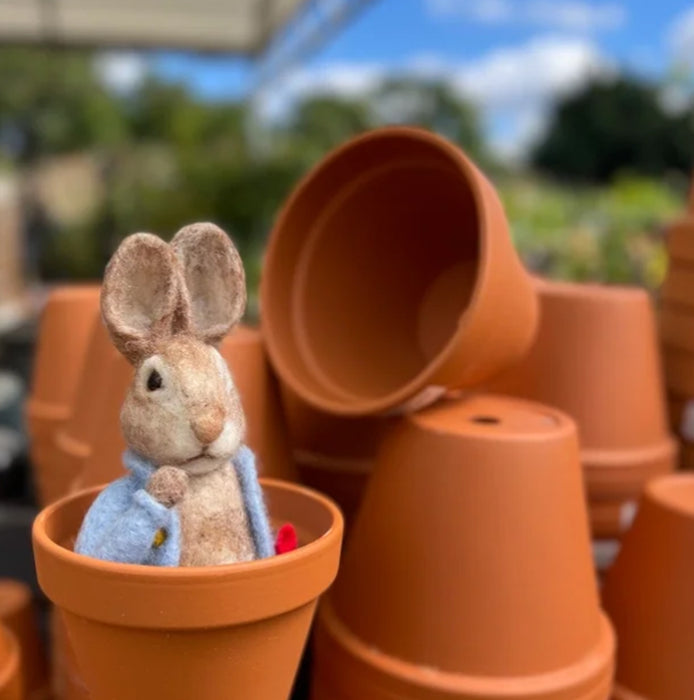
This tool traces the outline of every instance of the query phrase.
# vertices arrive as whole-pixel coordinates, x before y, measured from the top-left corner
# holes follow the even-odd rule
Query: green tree
[[[474,160],[483,165],[489,161],[478,113],[472,104],[462,99],[444,82],[424,80],[397,79],[383,82],[371,96],[370,100],[377,119],[381,123],[396,123],[417,125],[441,134],[462,147]]]
[[[590,181],[607,181],[622,170],[639,174],[659,176],[669,170],[689,172],[694,161],[694,115],[691,109],[675,114],[667,112],[661,104],[656,87],[632,78],[625,77],[614,81],[593,81],[578,93],[565,98],[557,105],[549,130],[534,151],[532,161],[541,169],[560,177]]]
[[[114,144],[122,141],[126,134],[126,125],[118,101],[101,84],[95,74],[90,53],[41,49],[3,48],[0,53],[0,150],[10,159],[24,163],[34,161],[44,155],[77,150],[99,144]]]
[[[318,159],[328,151],[371,126],[367,103],[362,100],[323,95],[306,98],[297,105],[285,129],[282,140],[289,143],[290,149],[297,156],[310,163]]]

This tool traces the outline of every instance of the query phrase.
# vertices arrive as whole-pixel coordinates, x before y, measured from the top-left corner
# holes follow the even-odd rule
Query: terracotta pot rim
[[[293,453],[294,460],[299,468],[313,469],[328,472],[346,474],[367,475],[371,474],[373,466],[373,459],[363,458],[338,457],[308,450],[296,449]]]
[[[570,666],[546,673],[512,677],[474,676],[442,671],[394,657],[378,650],[358,637],[341,621],[331,605],[329,595],[324,598],[319,607],[318,622],[343,652],[359,665],[367,667],[371,673],[403,684],[439,693],[444,697],[463,695],[472,698],[513,698],[517,700],[560,699],[569,687],[577,690],[576,698],[593,699],[593,693],[607,682],[611,684],[614,662],[615,636],[610,623],[604,612],[600,611],[600,626],[598,642],[583,658]]]
[[[9,686],[13,678],[19,674],[20,670],[20,649],[16,638],[12,632],[5,626],[0,623],[0,635],[4,636],[7,643],[8,651],[8,656],[0,666],[0,691]]]
[[[53,421],[62,421],[69,419],[69,406],[63,403],[44,401],[39,398],[34,397],[27,399],[25,406],[25,413],[33,419]]]
[[[694,474],[690,473],[675,473],[655,478],[646,485],[644,495],[660,507],[679,516],[682,516],[690,520],[694,521]],[[669,497],[671,491],[680,489],[682,485],[690,487],[691,491],[690,497],[686,504],[679,499],[674,501]]]
[[[662,441],[649,446],[618,450],[606,449],[581,449],[581,460],[587,482],[588,489],[597,492],[606,489],[611,493],[621,492],[628,494],[635,490],[640,493],[644,480],[668,472],[678,449],[677,439],[668,434]]]
[[[54,542],[47,534],[46,523],[58,511],[77,500],[95,497],[104,487],[93,487],[65,497],[41,511],[34,521],[32,533],[37,572],[41,587],[57,606],[78,615],[110,624],[158,629],[213,628],[259,620],[298,608],[317,598],[331,583],[335,574],[328,565],[338,554],[344,524],[340,510],[330,499],[313,490],[276,479],[261,478],[261,484],[267,489],[291,494],[310,501],[323,510],[330,525],[318,538],[292,552],[253,562],[203,567],[159,567],[108,562],[78,554]],[[124,613],[84,599],[74,582],[81,580],[83,584],[98,586],[104,597],[123,600],[137,592],[140,599],[147,598],[153,604],[148,612],[130,611],[132,619],[124,620]],[[222,586],[232,598],[244,595],[253,599],[242,609],[210,609],[204,592],[213,586],[217,592]],[[279,598],[286,591],[281,601],[268,599],[264,592]],[[185,611],[176,606],[182,601],[187,601]]]
[[[445,344],[420,372],[397,390],[375,398],[334,399],[312,391],[296,378],[281,349],[282,341],[275,337],[266,315],[261,327],[269,356],[282,379],[294,392],[314,407],[339,415],[348,416],[383,413],[404,406],[421,392],[430,389],[444,391],[444,387],[438,387],[435,378],[454,353],[460,336],[464,334],[469,318],[481,303],[482,291],[489,283],[490,273],[489,243],[483,234],[479,238],[479,258],[476,265],[476,279],[467,304],[460,317],[455,330]],[[282,228],[294,207],[309,185],[322,172],[345,154],[370,142],[384,137],[411,140],[424,143],[446,158],[462,177],[472,196],[477,214],[479,231],[490,227],[489,209],[495,205],[484,187],[488,187],[486,177],[458,147],[441,136],[417,127],[407,126],[386,126],[370,130],[335,149],[303,177],[283,206],[274,229]],[[260,299],[266,298],[273,283],[268,274],[263,274],[260,283]],[[266,259],[270,259],[279,243],[275,237],[271,235],[266,252]]]
[[[537,287],[538,291],[557,297],[568,297],[573,300],[577,299],[590,301],[596,303],[603,303],[595,298],[596,292],[606,294],[621,302],[625,300],[640,300],[648,296],[648,292],[640,286],[634,285],[593,282],[587,283],[566,281],[548,278],[538,275],[533,275],[532,278]]]
[[[92,454],[92,448],[87,442],[73,437],[68,433],[66,427],[58,430],[55,436],[55,444],[62,452],[66,453],[75,458],[82,459],[86,459]]]

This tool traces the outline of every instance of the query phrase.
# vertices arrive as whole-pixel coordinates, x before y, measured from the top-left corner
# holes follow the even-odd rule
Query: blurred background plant
[[[99,278],[110,253],[124,235],[136,230],[152,230],[169,237],[184,221],[213,219],[232,233],[246,260],[252,293],[257,284],[264,241],[280,203],[300,175],[334,146],[367,128],[387,123],[420,124],[462,145],[497,181],[522,255],[534,270],[558,278],[642,284],[654,289],[661,281],[665,264],[660,227],[681,210],[694,153],[694,112],[690,104],[674,113],[663,108],[657,86],[637,77],[597,78],[557,102],[544,136],[535,144],[524,167],[497,160],[485,142],[477,108],[440,80],[406,77],[388,78],[355,98],[317,93],[298,100],[282,119],[258,120],[250,102],[217,102],[198,98],[183,84],[165,82],[151,73],[127,93],[107,89],[99,79],[96,60],[91,53],[22,48],[0,49],[0,154],[3,170],[22,175],[29,260],[35,260],[35,274],[42,280]]]

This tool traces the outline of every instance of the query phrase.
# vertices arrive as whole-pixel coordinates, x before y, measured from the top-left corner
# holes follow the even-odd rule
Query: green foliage
[[[88,54],[73,52],[57,53],[47,50],[7,48],[0,52],[0,152],[21,162],[29,162],[43,156],[98,145],[112,146],[123,141],[127,128],[122,112],[114,99],[97,80]]]
[[[211,219],[230,231],[246,262],[253,310],[264,242],[277,210],[297,179],[329,150],[366,129],[386,123],[416,124],[440,133],[459,144],[480,166],[493,171],[521,253],[532,268],[553,277],[658,285],[665,263],[659,226],[680,211],[684,183],[665,181],[660,174],[671,169],[687,172],[694,155],[691,113],[670,116],[662,111],[654,87],[631,80],[591,84],[581,93],[559,104],[551,130],[534,155],[545,171],[569,178],[612,184],[567,186],[557,176],[552,180],[505,172],[487,151],[477,111],[442,82],[406,79],[389,80],[356,100],[318,94],[300,101],[286,121],[271,126],[260,124],[246,103],[210,103],[196,99],[184,85],[164,83],[150,76],[135,92],[124,97],[107,92],[96,78],[89,53],[4,49],[0,53],[0,165],[39,168],[43,159],[64,153],[97,152],[104,182],[81,221],[40,220],[43,274],[47,277],[98,277],[118,241],[132,231],[149,230],[170,237],[184,222]]]
[[[679,215],[683,207],[684,192],[681,188],[641,177],[623,176],[607,187],[569,187],[529,178],[511,178],[500,183],[500,192],[520,251],[530,267],[550,277],[569,280],[638,284],[654,289],[661,283],[666,263],[661,225]]]
[[[694,162],[694,113],[691,108],[676,114],[668,113],[661,104],[657,87],[629,78],[623,78],[613,81],[593,81],[578,93],[565,98],[558,104],[549,130],[534,152],[533,161],[540,168],[559,177],[589,181],[608,181],[620,172],[627,171],[644,175],[661,176],[671,170],[688,172]]]

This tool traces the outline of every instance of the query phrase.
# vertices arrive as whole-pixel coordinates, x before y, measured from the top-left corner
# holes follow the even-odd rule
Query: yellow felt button
[[[167,540],[167,533],[163,528],[158,530],[155,534],[153,541],[153,547],[158,548]]]

